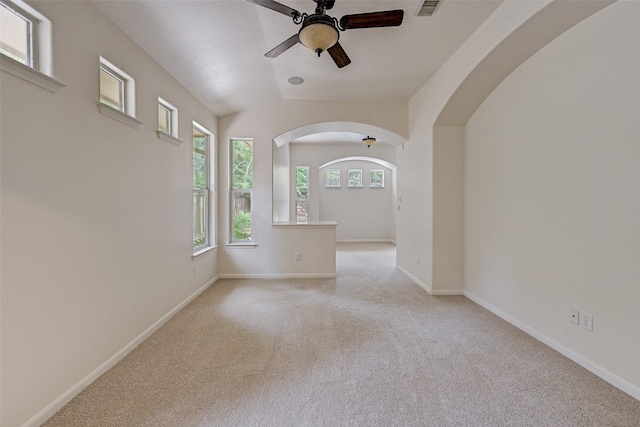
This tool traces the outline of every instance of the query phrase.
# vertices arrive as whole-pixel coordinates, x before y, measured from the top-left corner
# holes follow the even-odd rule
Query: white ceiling
[[[409,99],[498,6],[501,0],[443,0],[433,17],[416,17],[415,12],[422,0],[338,0],[328,14],[337,18],[347,14],[399,9],[405,10],[404,23],[399,27],[347,30],[340,33],[340,43],[353,63],[339,70],[327,53],[319,57],[299,43],[275,59],[263,57],[265,53],[297,32],[299,28],[289,17],[243,0],[93,0],[96,6],[163,67],[217,115],[222,116],[278,99],[359,100]],[[313,13],[316,4],[311,0],[282,0],[278,1],[301,12]],[[306,81],[297,87],[288,83],[287,78],[299,75]]]

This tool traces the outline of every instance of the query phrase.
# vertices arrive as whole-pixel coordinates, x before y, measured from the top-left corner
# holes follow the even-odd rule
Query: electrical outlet
[[[420,257],[417,257],[417,266],[420,266]]]
[[[575,309],[570,309],[569,315],[569,319],[571,323],[573,323],[577,325],[580,324],[580,315],[579,310]]]
[[[193,275],[194,277],[197,276],[197,266],[193,266]]]
[[[582,314],[580,318],[580,324],[581,328],[591,332],[593,331],[593,316],[589,314],[583,313]]]
[[[295,253],[295,261],[301,261],[301,254],[302,253],[299,252]]]

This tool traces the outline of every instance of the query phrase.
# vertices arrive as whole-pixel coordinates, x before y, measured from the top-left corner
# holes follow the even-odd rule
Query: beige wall
[[[638,83],[640,69],[640,3],[625,1],[616,3],[584,21],[551,43],[507,78],[473,115],[466,128],[465,184],[465,293],[638,398],[640,394],[640,329],[636,320],[640,303],[640,87]],[[569,322],[569,308],[593,315],[593,332],[588,332]]]
[[[337,168],[342,170],[342,188],[325,188],[325,169],[318,169],[324,164],[331,161],[358,156],[377,159],[394,164],[396,157],[396,148],[386,143],[377,142],[369,149],[362,143],[352,144],[325,144],[321,143],[307,144],[291,144],[291,162],[292,166],[291,179],[292,184],[291,200],[295,200],[295,166],[310,166],[310,221],[336,221],[338,225],[336,231],[337,240],[352,240],[371,241],[375,240],[394,241],[396,225],[395,214],[395,171],[370,161],[346,161],[333,164],[327,168]],[[361,169],[363,173],[363,189],[347,189],[346,175],[349,168]],[[385,169],[385,187],[373,189],[369,188],[370,169]]]
[[[191,120],[195,120],[216,133],[217,119],[200,103],[116,28],[89,2],[33,2],[34,6],[54,22],[54,77],[66,85],[55,95],[3,71],[1,77],[1,232],[2,412],[0,424],[9,427],[21,425],[51,404],[63,403],[88,375],[131,343],[134,339],[216,276],[216,252],[191,260],[192,210],[191,144],[190,139]],[[101,54],[137,80],[137,118],[144,123],[137,130],[99,113],[98,106],[98,62]],[[179,108],[181,146],[159,140],[156,133],[158,95]],[[192,275],[192,266],[198,266],[197,278]]]
[[[328,267],[335,266],[335,255],[331,247],[325,256],[312,260],[304,256],[314,244],[302,231],[293,235],[293,239],[287,240],[287,250],[274,251],[274,244],[280,231],[272,227],[273,203],[279,203],[279,209],[289,213],[290,205],[285,199],[290,197],[290,176],[282,170],[290,165],[289,151],[284,156],[279,150],[290,150],[284,147],[276,148],[273,139],[286,132],[316,123],[339,122],[360,123],[378,127],[399,135],[407,135],[408,105],[403,101],[369,102],[304,101],[276,101],[270,104],[259,106],[251,110],[223,117],[219,120],[220,138],[220,189],[228,188],[228,161],[229,151],[228,142],[230,138],[254,138],[254,181],[252,231],[256,247],[241,248],[230,246],[221,247],[219,260],[220,274],[227,276],[284,276],[292,274],[314,274],[327,271]],[[229,242],[228,193],[224,189],[219,197],[220,212],[219,225],[221,243]],[[285,189],[273,200],[273,185],[275,179]],[[296,262],[293,255],[300,251],[307,262]]]
[[[297,229],[271,227],[273,203],[289,207],[285,196],[273,202],[272,180],[288,181],[288,155],[273,155],[273,137],[313,123],[348,121],[376,126],[410,139],[397,153],[399,175],[398,262],[403,270],[433,291],[453,289],[460,280],[463,259],[466,293],[639,398],[638,366],[640,334],[633,321],[639,303],[638,228],[638,50],[629,41],[638,39],[638,2],[621,2],[580,25],[536,55],[501,85],[468,123],[464,165],[459,127],[433,127],[454,92],[459,95],[465,79],[499,44],[548,2],[507,2],[412,99],[410,108],[404,101],[356,102],[279,101],[221,119],[218,132],[215,117],[87,2],[33,2],[55,25],[55,76],[68,86],[53,95],[3,72],[1,80],[1,219],[2,425],[17,426],[63,402],[88,376],[219,273],[233,275],[312,274],[325,266],[335,269],[335,259],[324,255],[336,236],[324,229],[312,230],[309,240]],[[216,134],[219,144],[218,249],[193,261],[191,257],[191,154],[188,134],[193,118]],[[256,143],[255,249],[228,249],[228,138],[252,137]],[[137,131],[98,113],[98,55],[103,55],[137,79],[138,117],[144,124]],[[179,107],[182,147],[160,141],[155,134],[157,95]],[[566,321],[569,306],[594,315],[594,333],[587,333]],[[499,63],[509,57],[510,47],[535,38],[531,27],[503,47]],[[460,248],[462,199],[464,203],[464,259]],[[296,263],[291,254],[303,251],[303,261]],[[556,2],[579,8],[588,2]],[[447,115],[457,125],[453,106]],[[551,13],[539,23],[562,14]]]
[[[465,128],[461,126],[434,126],[433,167],[433,246],[438,249],[433,252],[432,265],[432,291],[433,295],[456,294],[461,294],[463,283],[463,223],[464,183],[464,148]]]

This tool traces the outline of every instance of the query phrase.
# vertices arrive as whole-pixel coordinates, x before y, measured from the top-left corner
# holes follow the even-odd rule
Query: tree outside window
[[[340,169],[327,169],[326,174],[325,187],[332,188],[337,188],[341,187],[340,178]]]
[[[201,131],[196,127],[193,128],[193,251],[209,246],[209,140],[209,136]]]
[[[309,219],[309,166],[298,166],[296,169],[296,223],[308,223]]]
[[[370,187],[373,188],[383,188],[384,186],[384,170],[371,169],[370,174]]]
[[[353,188],[361,188],[362,186],[362,170],[360,169],[349,169],[348,172],[348,187]]]
[[[252,241],[252,225],[251,204],[253,188],[253,139],[233,139],[231,143],[231,202],[232,242]]]

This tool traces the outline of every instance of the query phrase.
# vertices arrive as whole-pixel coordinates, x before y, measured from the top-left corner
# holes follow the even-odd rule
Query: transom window
[[[172,105],[163,99],[158,96],[158,130],[164,133],[172,136],[178,138],[178,113],[177,109]]]
[[[109,67],[101,63],[100,70],[100,102],[116,109],[122,112],[125,112],[125,89],[126,81],[116,72]]]
[[[171,135],[172,128],[171,130],[171,115],[172,111],[166,107],[163,103],[159,102],[158,105],[158,130]]]
[[[384,188],[384,170],[380,169],[372,169],[370,172],[370,187],[373,188]]]
[[[0,52],[5,55],[15,60],[32,68],[37,68],[37,58],[36,54],[37,38],[37,20],[31,15],[21,8],[6,0],[0,1]]]
[[[135,80],[122,70],[101,56],[99,68],[100,72],[100,103],[123,113],[135,119]]]

